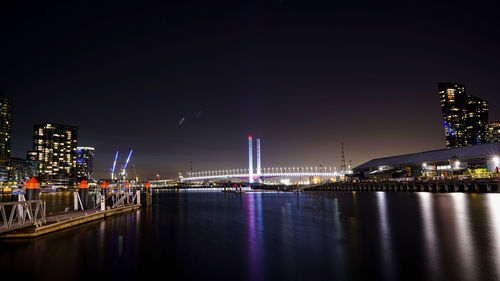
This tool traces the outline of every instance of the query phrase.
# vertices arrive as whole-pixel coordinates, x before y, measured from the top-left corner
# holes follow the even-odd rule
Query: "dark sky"
[[[168,1],[161,3],[86,1],[54,4],[44,1],[33,3],[18,1],[0,6],[0,91],[14,99],[13,156],[24,157],[31,148],[33,123],[49,122],[76,125],[79,129],[79,145],[96,147],[96,173],[98,177],[106,176],[117,148],[124,157],[130,147],[135,149],[133,161],[140,176],[174,176],[178,170],[187,170],[191,160],[195,170],[247,167],[247,135],[261,136],[263,167],[310,165],[340,166],[340,142],[344,141],[346,159],[358,165],[372,158],[441,148],[445,146],[437,87],[438,81],[453,81],[465,84],[468,92],[488,100],[490,107],[490,120],[500,120],[500,21],[496,9],[484,5],[480,7],[443,5],[402,7],[367,6],[357,2],[355,7],[338,6],[315,1]]]

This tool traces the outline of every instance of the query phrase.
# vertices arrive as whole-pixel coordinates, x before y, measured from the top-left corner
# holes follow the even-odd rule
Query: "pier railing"
[[[38,226],[45,224],[46,208],[45,201],[39,200],[31,200],[27,201],[4,202],[0,203],[0,233],[17,229],[33,225]]]
[[[113,194],[112,199],[113,204],[111,207],[111,209],[128,206],[135,205],[140,205],[140,191],[134,192],[127,192],[129,191],[122,193]]]

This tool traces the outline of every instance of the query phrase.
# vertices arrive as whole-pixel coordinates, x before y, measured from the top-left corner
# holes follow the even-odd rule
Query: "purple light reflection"
[[[247,225],[247,232],[248,230],[247,239],[247,249],[248,271],[248,280],[261,280],[261,269],[259,257],[259,247],[263,243],[262,239],[263,227],[261,194],[257,194],[245,194]]]

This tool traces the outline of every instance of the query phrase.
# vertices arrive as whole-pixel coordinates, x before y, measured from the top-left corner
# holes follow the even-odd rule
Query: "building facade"
[[[9,164],[7,169],[8,171],[8,179],[9,181],[20,182],[25,182],[35,175],[35,167],[33,164],[33,162],[25,159],[19,158],[10,158]]]
[[[487,143],[488,115],[488,105],[487,101],[481,99],[475,96],[469,95],[467,101],[466,113],[467,115],[466,119],[465,142],[465,146],[470,145],[480,144]]]
[[[500,121],[495,121],[497,122],[490,122],[488,126],[488,130],[487,134],[488,142],[491,143],[500,142]]]
[[[488,120],[488,102],[474,96],[467,95],[465,86],[457,83],[438,83],[438,93],[439,93],[444,126],[445,131],[446,143],[447,148],[454,148],[486,143],[487,139],[486,135]]]
[[[85,180],[88,182],[92,182],[94,179],[94,153],[95,149],[91,147],[77,147],[76,152],[76,163],[77,177],[78,181]]]
[[[76,154],[78,134],[77,127],[57,124],[46,123],[34,126],[33,135],[33,151],[28,152],[28,160],[35,162],[37,175],[42,181],[51,182],[55,185],[69,185],[72,181],[76,180]]]
[[[6,97],[0,92],[0,181],[3,181],[7,179],[7,166],[10,158],[11,146],[12,120],[12,102],[10,98]]]

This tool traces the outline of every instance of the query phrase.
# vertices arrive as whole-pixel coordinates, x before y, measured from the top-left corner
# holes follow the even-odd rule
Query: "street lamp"
[[[498,173],[499,169],[498,171],[500,165],[498,164],[500,164],[500,160],[499,156],[494,156],[492,159],[495,167],[494,168],[494,172],[497,173]]]
[[[500,163],[500,159],[499,156],[494,156],[492,159],[495,165],[498,167],[499,163]]]

